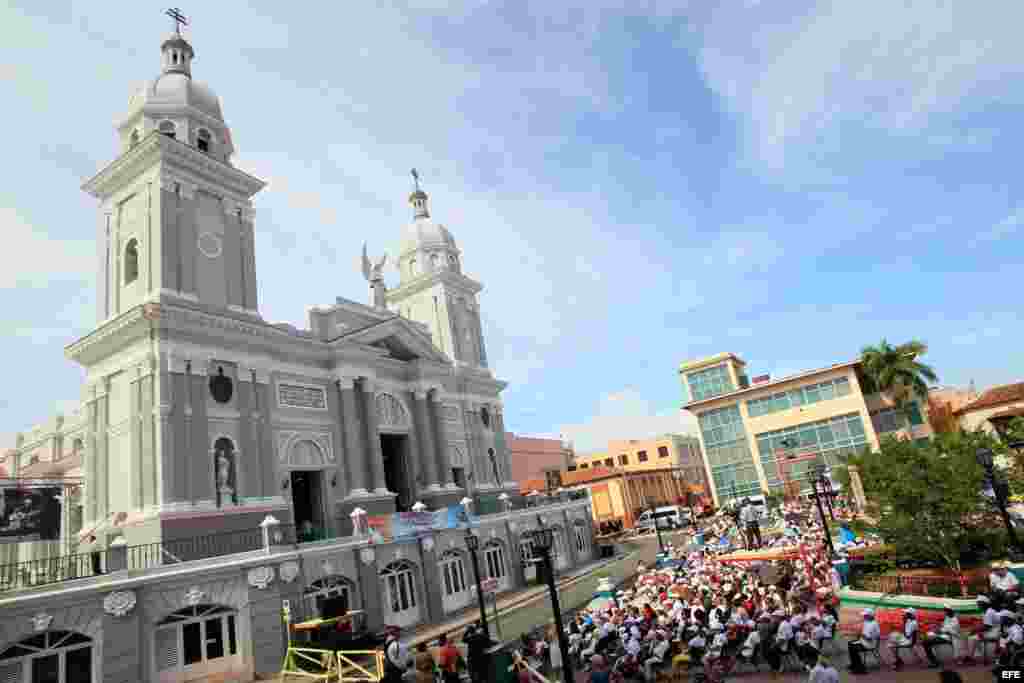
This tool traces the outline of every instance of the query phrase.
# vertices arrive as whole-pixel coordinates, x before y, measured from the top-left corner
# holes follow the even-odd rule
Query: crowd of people
[[[658,680],[659,674],[684,667],[709,683],[715,683],[743,667],[760,670],[806,672],[811,683],[837,683],[840,674],[832,660],[843,653],[837,645],[839,590],[843,583],[842,552],[878,541],[856,536],[846,524],[838,542],[839,560],[830,560],[823,529],[812,512],[799,504],[787,504],[780,510],[779,528],[752,536],[751,516],[742,513],[709,518],[693,531],[691,538],[703,538],[705,542],[665,548],[655,568],[638,565],[631,587],[576,613],[565,628],[572,667],[590,683],[619,683]],[[920,646],[932,666],[940,666],[936,650],[949,645],[954,662],[971,663],[987,646],[1004,667],[1024,655],[1024,605],[1016,577],[1003,566],[993,570],[989,594],[977,597],[984,614],[981,625],[973,633],[963,634],[955,609],[946,604],[944,619],[938,630],[920,633],[916,609],[904,609],[902,626],[884,639],[873,609],[864,609],[860,632],[845,645],[850,673],[866,674],[866,654],[899,670],[903,665],[903,653]],[[519,650],[526,658],[516,667],[521,682],[531,680],[531,667],[559,681],[563,670],[557,632],[552,625],[532,638],[524,634]],[[741,546],[757,548],[801,548],[788,559],[751,561],[729,553]],[[449,647],[441,657],[444,682],[456,680],[455,648]],[[466,638],[480,648],[485,641],[473,630]],[[879,655],[883,645],[887,645],[886,658]]]

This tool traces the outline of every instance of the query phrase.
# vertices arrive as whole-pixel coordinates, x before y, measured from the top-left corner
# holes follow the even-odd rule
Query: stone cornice
[[[132,308],[119,316],[105,323],[93,332],[65,347],[65,357],[84,365],[91,365],[107,355],[101,352],[103,342],[113,337],[123,340],[141,336],[150,330],[153,317],[152,304],[145,304]]]
[[[459,291],[476,295],[484,288],[480,283],[462,274],[449,271],[441,271],[416,278],[386,293],[388,302],[397,304],[411,296],[439,284],[446,284]]]
[[[265,183],[182,142],[153,131],[142,139],[134,148],[121,155],[82,186],[83,191],[102,200],[112,195],[125,186],[135,181],[159,161],[163,167],[161,175],[166,171],[175,176],[180,176],[182,181],[197,186],[223,187],[239,198],[248,199],[264,187]]]

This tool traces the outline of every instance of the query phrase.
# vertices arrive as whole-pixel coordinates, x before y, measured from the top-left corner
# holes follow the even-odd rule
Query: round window
[[[224,375],[223,367],[218,367],[218,374],[210,379],[209,385],[211,394],[215,401],[222,404],[228,403],[231,399],[233,394],[233,384],[230,378]]]
[[[491,424],[491,417],[489,411],[487,407],[482,407],[480,411],[480,417],[482,422],[484,426],[489,428]]]

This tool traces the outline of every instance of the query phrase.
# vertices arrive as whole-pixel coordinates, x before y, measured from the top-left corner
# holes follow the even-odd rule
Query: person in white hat
[[[1015,575],[1010,571],[1008,563],[1003,562],[994,565],[989,577],[990,588],[994,598],[1003,602],[1014,602],[1020,595],[1020,586],[1019,581]]]
[[[903,609],[903,627],[901,632],[891,632],[888,641],[888,645],[893,658],[893,663],[894,669],[898,670],[902,668],[903,662],[899,653],[900,649],[911,648],[916,644],[918,633],[918,624],[916,616],[916,610],[912,608]]]
[[[959,620],[952,605],[943,604],[944,619],[939,632],[928,632],[923,644],[923,648],[929,660],[929,667],[936,668],[941,665],[934,652],[935,645],[946,643],[951,646],[954,660],[958,659],[960,646],[961,632]]]
[[[967,640],[967,652],[963,662],[972,663],[979,644],[983,641],[997,641],[1000,636],[1001,627],[998,613],[987,596],[980,594],[977,598],[978,607],[985,610],[981,625]]]
[[[862,653],[866,651],[872,651],[877,648],[881,637],[880,627],[875,620],[875,611],[869,608],[862,611],[863,621],[861,634],[859,638],[848,643],[848,652],[850,661],[849,672],[855,674],[865,674],[866,670],[863,663]]]

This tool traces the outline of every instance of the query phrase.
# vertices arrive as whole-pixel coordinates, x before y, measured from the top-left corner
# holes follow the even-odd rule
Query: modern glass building
[[[884,395],[863,393],[858,361],[850,361],[774,380],[766,374],[749,379],[744,361],[734,354],[724,353],[712,357],[683,363],[678,370],[684,394],[684,409],[697,416],[704,461],[716,506],[744,496],[775,491],[808,489],[807,474],[818,462],[832,468],[844,464],[849,456],[865,448],[877,448],[879,434],[890,433],[917,440],[930,438],[931,432],[923,413],[927,401],[916,402],[908,419],[903,419]]]

